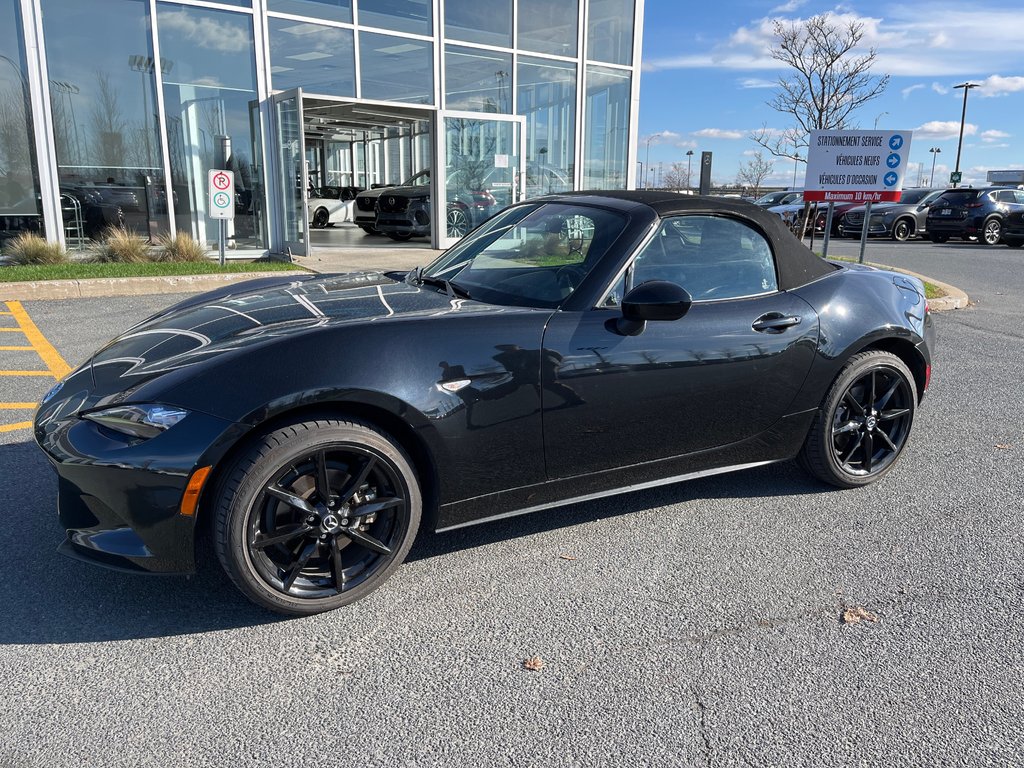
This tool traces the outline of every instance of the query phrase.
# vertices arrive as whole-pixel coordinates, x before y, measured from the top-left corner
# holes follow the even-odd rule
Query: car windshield
[[[583,279],[608,250],[627,224],[627,218],[621,214],[592,206],[549,203],[518,205],[503,211],[465,238],[422,272],[422,277],[448,281],[457,292],[477,300],[496,304],[550,308],[557,306],[570,296]]]
[[[899,201],[902,204],[916,204],[923,201],[926,198],[930,196],[935,196],[937,193],[931,190],[923,189],[916,189],[912,190],[904,190]]]

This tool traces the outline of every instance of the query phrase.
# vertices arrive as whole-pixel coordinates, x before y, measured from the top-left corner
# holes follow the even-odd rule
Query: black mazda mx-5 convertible
[[[307,614],[343,606],[377,588],[400,565],[419,529],[438,531],[591,498],[795,458],[818,479],[846,489],[877,481],[891,470],[907,444],[918,403],[928,387],[934,331],[921,282],[903,274],[827,263],[809,252],[772,214],[745,202],[653,192],[593,192],[545,197],[510,207],[486,222],[424,270],[256,280],[188,299],[123,333],[47,394],[36,415],[35,437],[57,470],[64,553],[114,568],[161,573],[193,572],[197,532],[210,530],[220,562],[241,591],[256,603],[286,614]]]

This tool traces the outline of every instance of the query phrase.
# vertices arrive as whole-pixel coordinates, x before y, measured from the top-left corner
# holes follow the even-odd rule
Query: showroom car
[[[353,221],[354,199],[362,190],[356,187],[344,186],[333,186],[317,187],[313,186],[309,188],[307,200],[307,218],[312,228],[323,228],[342,223]]]
[[[361,228],[367,234],[381,234],[376,226],[377,214],[377,201],[380,195],[386,190],[394,190],[398,188],[409,188],[429,193],[430,177],[430,170],[424,170],[417,173],[399,185],[374,185],[369,189],[361,191],[356,195],[353,211],[353,222]]]
[[[431,232],[431,218],[429,186],[406,186],[389,189],[377,198],[377,216],[375,226],[378,231],[397,241],[404,241],[416,236],[428,236]],[[448,237],[460,238],[489,217],[499,207],[496,198],[486,187],[488,180],[486,174],[464,184],[462,173],[449,171],[447,182],[446,228]],[[497,170],[492,168],[490,172],[494,174]]]
[[[872,204],[867,236],[886,236],[898,241],[905,241],[915,236],[927,236],[927,217],[931,203],[946,191],[945,189],[912,188],[903,190],[898,202],[885,202]],[[865,206],[860,205],[846,211],[840,226],[840,234],[845,237],[860,237],[864,227]]]
[[[933,242],[944,243],[954,236],[968,241],[976,239],[985,245],[995,245],[1001,242],[1005,218],[1015,212],[1024,210],[1024,191],[1005,187],[968,188],[947,189],[933,201],[928,211],[926,224],[929,237]]]
[[[210,535],[219,562],[245,597],[284,615],[307,615],[347,605],[376,589],[400,566],[419,531],[437,532],[620,493],[795,459],[816,479],[839,488],[858,488],[880,480],[897,467],[930,380],[934,330],[922,282],[910,276],[817,258],[770,213],[747,202],[654,191],[612,191],[547,196],[505,208],[426,267],[401,272],[273,277],[229,286],[175,304],[113,340],[44,396],[35,418],[35,438],[58,473],[58,516],[66,535],[61,552],[99,565],[140,573],[192,573],[196,568],[196,538]]]

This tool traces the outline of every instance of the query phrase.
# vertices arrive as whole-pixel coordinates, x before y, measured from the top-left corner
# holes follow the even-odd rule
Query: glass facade
[[[50,103],[65,236],[69,246],[83,245],[89,240],[100,239],[110,227],[125,227],[151,239],[169,230],[162,144],[158,123],[155,71],[158,66],[166,72],[175,63],[155,60],[148,4],[142,0],[104,0],[109,13],[97,14],[94,6],[73,0],[43,0],[41,7],[50,82],[62,85],[50,89]]]
[[[0,58],[0,254],[4,251],[7,241],[23,233],[42,234],[43,224],[35,159],[30,96],[26,73],[25,51],[18,32],[23,28],[18,0],[0,0]],[[65,93],[60,86],[52,85],[63,97]]]
[[[574,188],[576,115],[577,69],[575,64],[560,61],[520,57],[518,69],[518,114],[526,116],[526,197],[567,191]]]
[[[164,63],[163,91],[175,216],[178,231],[190,232],[198,241],[212,245],[217,241],[216,224],[210,222],[207,209],[207,171],[222,167],[234,171],[236,195],[235,217],[228,230],[228,247],[262,248],[267,246],[265,191],[263,176],[252,16],[227,11],[159,3],[157,18],[161,58]]]
[[[621,188],[630,184],[636,153],[636,99],[640,60],[635,35],[643,3],[629,0],[260,0],[0,0],[0,245],[22,231],[46,233],[72,247],[86,246],[112,226],[128,227],[152,241],[164,233],[186,232],[213,248],[218,228],[208,217],[207,171],[222,166],[236,171],[235,219],[228,225],[228,247],[241,252],[283,252],[289,243],[308,243],[301,177],[320,187],[357,188],[400,182],[436,162],[444,166],[449,200],[434,201],[434,216],[444,216],[446,204],[503,205],[525,197],[580,188]],[[302,91],[284,104],[274,96]]]

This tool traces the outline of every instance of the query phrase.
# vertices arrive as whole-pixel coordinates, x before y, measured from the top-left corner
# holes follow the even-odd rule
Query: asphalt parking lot
[[[249,605],[212,563],[193,579],[149,578],[107,572],[55,554],[62,535],[55,516],[56,479],[24,426],[0,431],[0,470],[5,512],[0,541],[7,562],[0,634],[0,766],[334,765],[338,766],[907,765],[1012,765],[1024,763],[1024,537],[1022,533],[1024,428],[1024,252],[1003,247],[871,242],[867,258],[934,276],[967,291],[971,307],[937,315],[938,345],[932,389],[923,403],[903,462],[885,480],[864,490],[835,491],[806,478],[794,465],[776,465],[420,538],[409,560],[383,588],[350,608],[302,620],[283,620]],[[74,367],[110,337],[175,299],[163,296],[23,303],[24,311],[59,358]],[[35,344],[3,331],[0,344],[35,349],[0,351],[0,370],[49,370]],[[0,376],[0,403],[36,403],[54,377]],[[25,411],[0,410],[0,424],[11,426],[29,419]],[[841,622],[846,609],[860,609],[878,621]],[[833,255],[857,255],[853,241],[832,241]],[[524,670],[523,659],[537,655],[546,663],[541,671]],[[0,328],[12,327],[18,316],[0,315]]]

